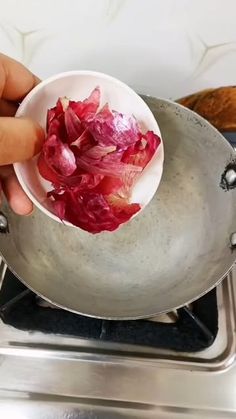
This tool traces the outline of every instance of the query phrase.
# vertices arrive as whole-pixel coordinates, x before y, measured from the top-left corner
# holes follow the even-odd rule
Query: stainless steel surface
[[[35,419],[39,418],[56,419],[64,418],[103,419],[133,418],[152,419],[173,419],[236,418],[236,337],[235,333],[236,321],[235,303],[236,299],[235,278],[235,270],[218,287],[217,291],[219,310],[219,332],[213,345],[208,349],[195,354],[182,353],[145,347],[93,341],[54,335],[47,335],[36,332],[25,332],[17,330],[0,322],[0,418]]]
[[[236,192],[232,190],[226,193],[219,186],[222,173],[234,153],[233,149],[219,133],[203,119],[180,105],[164,100],[145,98],[157,119],[162,133],[165,147],[165,161],[164,174],[158,191],[151,203],[140,215],[118,231],[113,233],[105,233],[94,236],[83,231],[67,227],[53,221],[37,210],[32,217],[17,217],[5,207],[4,212],[9,219],[10,235],[0,235],[0,248],[8,264],[29,287],[52,302],[73,311],[104,318],[130,318],[149,317],[159,312],[168,311],[197,297],[213,286],[220,280],[232,265],[235,259],[235,254],[230,247],[231,234],[236,231]]]

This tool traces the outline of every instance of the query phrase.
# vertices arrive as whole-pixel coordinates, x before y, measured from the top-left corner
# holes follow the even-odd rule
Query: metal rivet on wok
[[[232,233],[230,238],[231,248],[234,249],[236,248],[236,232],[235,232],[233,233]]]
[[[236,180],[236,174],[235,170],[231,169],[230,169],[226,172],[225,177],[226,181],[227,180],[228,185],[233,186],[235,184]]]
[[[1,212],[0,213],[0,233],[4,233],[5,234],[9,232],[9,228],[8,221],[5,215]]]
[[[236,188],[236,162],[234,161],[227,165],[223,174],[222,174],[220,186],[225,190],[228,190]]]

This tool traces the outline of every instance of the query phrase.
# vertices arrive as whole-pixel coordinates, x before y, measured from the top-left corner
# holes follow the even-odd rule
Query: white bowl
[[[101,105],[108,103],[110,108],[125,114],[133,114],[141,126],[143,132],[150,130],[161,137],[160,131],[157,123],[151,111],[144,101],[132,89],[122,82],[106,74],[90,71],[72,71],[59,74],[51,77],[37,85],[25,98],[20,105],[15,116],[27,116],[37,121],[45,130],[47,110],[55,106],[58,98],[65,96],[73,100],[82,100],[86,98],[97,85],[101,90]],[[14,164],[14,168],[18,179],[24,191],[36,206],[48,216],[57,221],[62,222],[56,215],[50,202],[46,195],[48,191],[52,189],[51,183],[43,179],[40,175],[37,166],[37,157],[24,162]],[[164,155],[163,142],[161,141],[156,153],[150,162],[144,170],[140,178],[133,189],[132,196],[130,202],[140,203],[142,209],[151,201],[159,185],[162,176]],[[71,225],[70,223],[62,221],[65,225]]]

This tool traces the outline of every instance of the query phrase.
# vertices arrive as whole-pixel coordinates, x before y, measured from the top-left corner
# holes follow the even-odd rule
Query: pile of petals
[[[47,116],[47,133],[43,148],[38,160],[38,168],[42,177],[51,182],[53,189],[48,193],[48,197],[52,200],[55,212],[61,220],[65,220],[91,233],[98,233],[104,231],[113,231],[121,224],[126,222],[141,209],[139,203],[129,203],[133,185],[155,153],[160,143],[160,138],[151,131],[142,133],[135,118],[109,109],[107,104],[100,110],[100,89],[97,87],[86,100],[77,102],[64,98],[59,98],[55,107],[49,110]]]

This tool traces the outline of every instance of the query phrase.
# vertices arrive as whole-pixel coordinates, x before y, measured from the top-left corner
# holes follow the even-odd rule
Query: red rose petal
[[[102,194],[98,194],[91,192],[87,192],[83,194],[77,194],[72,191],[67,191],[62,194],[57,196],[54,207],[59,217],[63,212],[63,218],[74,225],[94,234],[104,231],[114,231],[120,224],[129,220],[134,214],[140,210],[140,206],[137,204],[124,204],[123,201],[121,207],[117,204],[114,206],[110,204]]]
[[[153,133],[152,131],[148,131],[145,135],[141,135],[141,139],[134,144],[125,151],[122,158],[122,161],[128,164],[132,164],[142,167],[142,171],[150,161],[154,155],[161,141],[159,136]],[[137,178],[137,174],[134,172],[126,172],[124,178],[124,184],[122,192],[125,196],[130,196],[129,192],[131,189],[134,183]]]
[[[121,198],[116,195],[110,195],[107,199],[108,202],[113,210],[114,215],[119,218],[121,223],[123,223],[127,221],[136,213],[141,209],[140,205],[135,203],[131,204],[127,204],[127,200],[123,198]]]
[[[94,192],[104,195],[107,195],[119,193],[120,190],[123,186],[123,182],[121,179],[112,177],[105,176],[97,186],[95,187]]]
[[[69,104],[69,100],[66,98],[59,98],[55,107],[51,109],[48,110],[47,115],[47,133],[49,128],[49,127],[53,119],[63,116],[64,112],[64,111],[68,106]]]
[[[59,176],[53,169],[48,166],[46,162],[43,154],[41,153],[38,159],[38,166],[39,172],[42,177],[48,181],[52,182],[55,185],[60,185],[61,181]]]
[[[55,202],[54,200],[53,205],[55,212],[60,219],[63,220],[65,219],[66,203],[64,201],[60,200],[56,201]]]

